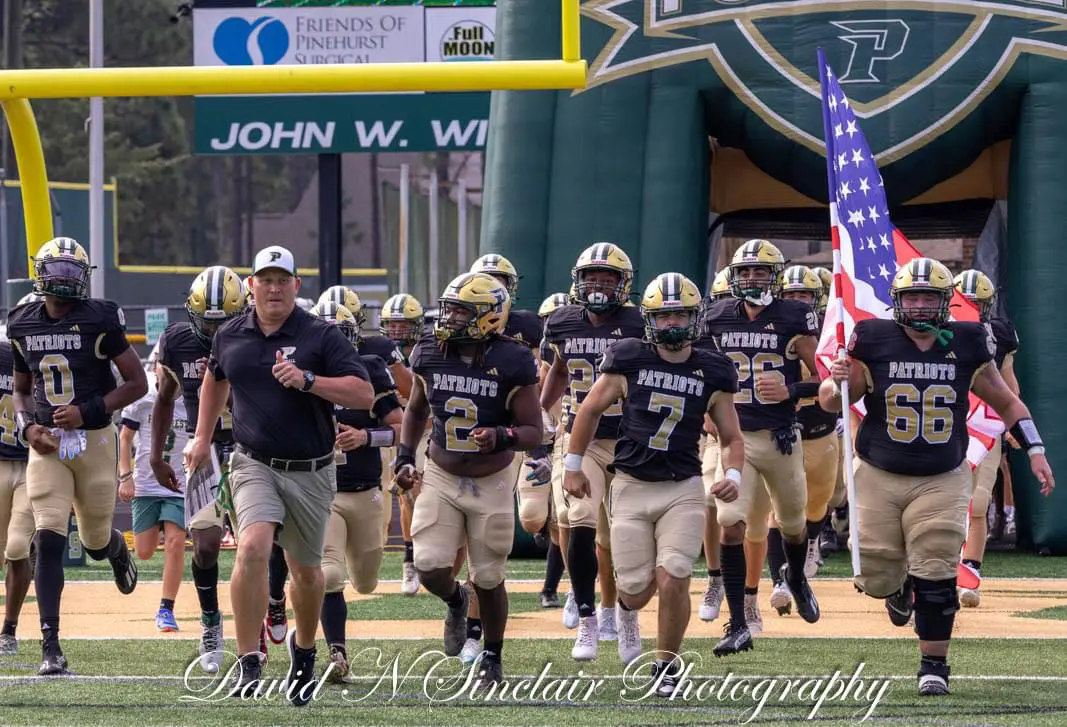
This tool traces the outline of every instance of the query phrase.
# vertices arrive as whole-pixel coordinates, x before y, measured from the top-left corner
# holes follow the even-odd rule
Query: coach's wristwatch
[[[310,371],[304,371],[304,383],[301,390],[303,392],[309,392],[313,386],[315,382],[315,375]]]

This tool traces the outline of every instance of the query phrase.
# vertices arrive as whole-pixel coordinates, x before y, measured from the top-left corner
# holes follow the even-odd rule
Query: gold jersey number
[[[55,407],[69,405],[73,400],[75,394],[73,376],[67,357],[61,354],[47,354],[41,358],[39,368],[43,381],[45,396],[50,405]]]
[[[5,445],[12,447],[21,447],[25,448],[27,445],[18,430],[16,419],[16,413],[13,394],[4,394],[0,400],[0,441]]]
[[[652,392],[649,399],[648,410],[654,413],[658,413],[666,410],[667,413],[656,433],[649,438],[649,447],[659,451],[669,451],[669,438],[683,417],[685,406],[685,401],[683,397]]]
[[[444,406],[444,411],[451,415],[445,422],[446,450],[454,452],[468,453],[480,451],[477,445],[470,437],[471,430],[477,426],[477,418],[478,412],[477,405],[471,399],[462,397],[449,397]]]
[[[593,365],[584,359],[576,358],[567,361],[570,394],[574,403],[572,413],[576,413],[580,407],[580,403],[591,389],[597,378],[597,373]],[[621,398],[605,410],[602,416],[621,416],[623,411]]]
[[[892,441],[904,444],[912,443],[921,436],[926,443],[933,445],[944,444],[949,440],[952,434],[954,419],[951,407],[956,401],[956,392],[951,386],[940,384],[929,385],[922,392],[912,383],[894,383],[885,390],[885,403],[888,435]]]
[[[785,376],[781,370],[785,364],[784,358],[780,354],[767,352],[760,352],[751,356],[739,351],[731,351],[726,353],[727,357],[734,363],[738,376],[739,391],[734,396],[734,404],[752,404],[753,402],[764,405],[779,403],[762,398],[755,390],[754,376],[764,375],[777,379],[781,384],[785,385]]]

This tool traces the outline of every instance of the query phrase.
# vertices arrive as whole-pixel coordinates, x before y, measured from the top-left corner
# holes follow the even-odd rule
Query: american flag
[[[826,60],[823,50],[818,49],[821,81],[832,241],[834,253],[834,274],[829,303],[817,353],[822,377],[828,376],[828,367],[849,339],[856,321],[874,318],[892,318],[891,284],[898,268],[921,254],[891,222],[881,176],[868,144],[847,98]],[[971,394],[968,421],[970,437],[967,458],[972,467],[977,466],[1004,431],[1004,424],[992,409]],[[979,321],[978,308],[956,291],[950,309],[952,316],[956,320]],[[862,403],[853,406],[853,410],[861,417],[865,412]]]

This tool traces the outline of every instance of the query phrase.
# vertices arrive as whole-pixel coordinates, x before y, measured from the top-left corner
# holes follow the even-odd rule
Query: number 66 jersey
[[[74,303],[63,319],[54,320],[48,316],[43,301],[33,301],[11,310],[8,323],[8,335],[13,344],[14,371],[33,374],[36,421],[45,426],[53,426],[53,412],[59,406],[82,404],[98,396],[104,396],[117,387],[110,363],[130,346],[125,336],[125,319],[121,309],[113,300],[87,299]],[[112,426],[111,417],[105,414],[99,421],[85,421],[81,429],[92,430]]]

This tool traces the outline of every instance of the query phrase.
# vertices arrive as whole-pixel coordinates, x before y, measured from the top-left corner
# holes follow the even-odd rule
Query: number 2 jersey
[[[734,398],[741,429],[745,431],[773,430],[794,425],[796,413],[794,401],[771,402],[762,400],[754,389],[754,378],[762,374],[778,374],[786,386],[801,381],[801,363],[795,350],[796,338],[806,336],[818,336],[820,331],[816,315],[810,306],[795,300],[777,299],[761,310],[755,319],[749,320],[743,301],[729,298],[713,302],[707,311],[704,321],[704,335],[712,339],[717,349],[733,362],[737,370],[739,390]]]
[[[432,336],[426,336],[411,351],[410,360],[412,372],[421,382],[432,412],[432,426],[431,441],[447,451],[467,454],[478,453],[478,447],[470,437],[470,430],[481,427],[511,426],[513,420],[509,407],[512,396],[519,388],[537,384],[538,373],[532,350],[525,345],[503,338],[492,337],[484,349],[484,362],[466,363],[452,348],[446,355]]]
[[[0,461],[26,461],[28,457],[28,450],[16,423],[16,410],[13,389],[13,349],[10,341],[0,341]]]
[[[166,328],[159,342],[159,362],[164,368],[166,373],[173,377],[180,387],[187,417],[186,424],[188,434],[195,434],[199,410],[199,394],[203,376],[203,370],[198,362],[203,362],[205,366],[211,350],[205,347],[189,321],[180,321],[171,324]],[[228,407],[217,423],[213,437],[213,442],[227,444],[233,442],[232,419]]]
[[[726,357],[714,351],[692,348],[690,357],[683,363],[671,363],[660,357],[654,345],[634,338],[613,342],[605,351],[599,373],[623,375],[627,383],[619,434],[615,444],[613,468],[644,481],[656,482],[669,480],[678,481],[702,475],[699,445],[705,414],[717,392],[737,393],[738,389],[736,369]]]
[[[565,431],[571,433],[574,417],[595,381],[600,358],[610,344],[621,339],[642,339],[645,331],[644,319],[637,308],[622,306],[615,309],[601,325],[594,325],[581,305],[567,305],[552,312],[545,323],[544,338],[553,354],[552,359],[560,358],[567,368],[568,378],[566,392],[570,405]],[[610,407],[600,418],[594,439],[617,440],[622,417],[622,403]]]
[[[953,470],[964,461],[969,443],[967,423],[970,387],[975,375],[994,358],[996,343],[987,328],[979,323],[952,322],[948,325],[954,335],[945,347],[937,344],[927,351],[921,351],[896,322],[889,320],[863,320],[856,324],[848,349],[848,356],[866,366],[870,388],[863,399],[867,412],[859,427],[856,442],[857,456],[879,469],[905,476],[932,476]]]
[[[125,335],[125,317],[120,307],[113,300],[85,299],[74,303],[62,319],[48,317],[44,301],[33,301],[17,307],[9,314],[8,335],[13,345],[13,366],[15,372],[32,374],[36,421],[44,426],[53,427],[53,414],[56,407],[68,405],[76,406],[111,393],[117,386],[110,362],[130,348]],[[112,425],[111,415],[103,413],[94,420],[84,422],[81,428],[87,430],[101,429]]]
[[[383,359],[376,355],[362,355],[361,358],[368,372],[368,376],[374,391],[374,402],[372,410],[354,410],[335,405],[334,414],[339,423],[360,429],[376,428],[386,426],[381,422],[393,411],[401,407],[396,393],[396,384]],[[338,454],[337,477],[337,492],[358,492],[381,486],[382,462],[381,449],[364,446]]]

